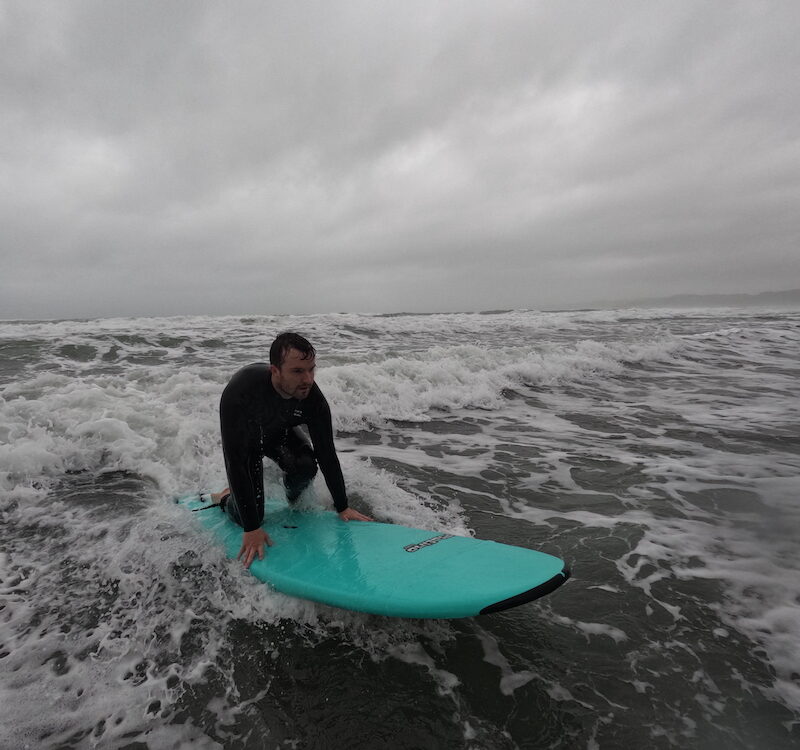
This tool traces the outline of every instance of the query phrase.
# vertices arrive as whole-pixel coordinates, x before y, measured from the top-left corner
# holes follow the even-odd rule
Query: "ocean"
[[[800,732],[800,310],[695,309],[554,312],[510,311],[479,314],[192,317],[0,322],[0,748],[198,748],[465,748],[710,748],[799,748]],[[217,417],[220,392],[239,366],[267,359],[269,342],[283,329],[303,332],[318,348],[317,381],[332,407],[340,457],[353,506],[379,519],[540,549],[567,560],[574,577],[550,596],[496,615],[453,621],[397,620],[344,611],[273,593],[221,554],[172,501],[183,493],[225,487]],[[330,506],[328,491],[319,477],[305,502]],[[267,493],[281,497],[280,477],[266,461]]]

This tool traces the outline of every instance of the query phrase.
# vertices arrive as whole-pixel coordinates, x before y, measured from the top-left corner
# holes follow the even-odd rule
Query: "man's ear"
[[[271,375],[275,375],[279,373],[279,368],[275,365],[271,364],[270,367],[270,371]]]

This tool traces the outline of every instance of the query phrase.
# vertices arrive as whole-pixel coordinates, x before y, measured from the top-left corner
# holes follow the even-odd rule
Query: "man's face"
[[[315,357],[304,358],[301,352],[295,349],[289,349],[281,366],[270,365],[272,384],[283,398],[305,399],[309,394],[314,381]]]

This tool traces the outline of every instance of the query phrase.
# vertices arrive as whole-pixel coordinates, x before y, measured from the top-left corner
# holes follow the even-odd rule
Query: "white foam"
[[[621,643],[628,640],[628,635],[619,628],[603,623],[581,621],[559,615],[554,615],[553,619],[563,625],[575,628],[583,633],[589,642],[590,636],[605,636],[617,643]]]
[[[681,346],[677,340],[670,338],[663,342],[639,345],[625,345],[583,341],[572,347],[548,345],[486,349],[476,346],[434,346],[422,351],[382,360],[335,366],[320,371],[318,381],[331,402],[337,404],[336,419],[338,428],[351,430],[384,424],[388,420],[423,422],[431,420],[435,414],[467,407],[494,411],[505,407],[504,392],[528,385],[547,385],[588,382],[601,375],[613,375],[623,372],[628,363],[657,360],[670,357]]]
[[[542,679],[539,674],[531,670],[526,669],[514,671],[508,660],[502,653],[497,639],[490,633],[476,624],[474,629],[481,643],[484,653],[484,661],[498,668],[500,672],[499,690],[503,696],[512,696],[515,691],[535,679]]]
[[[398,660],[408,664],[424,667],[437,686],[437,692],[441,695],[452,695],[455,689],[460,683],[459,679],[452,672],[437,667],[433,658],[428,654],[420,643],[405,642],[394,646],[390,649],[391,655]]]
[[[191,723],[162,731],[178,698],[168,678],[175,674],[183,685],[201,684],[211,672],[226,668],[225,627],[235,620],[276,625],[286,618],[322,638],[337,633],[374,658],[397,658],[428,672],[440,692],[457,698],[460,678],[420,644],[452,637],[448,627],[382,622],[270,593],[187,528],[182,514],[166,502],[172,494],[225,486],[217,413],[219,395],[229,375],[240,365],[265,359],[268,342],[277,329],[300,328],[321,344],[319,380],[341,429],[375,431],[375,444],[345,435],[338,439],[345,476],[357,505],[382,520],[469,534],[469,521],[455,497],[465,492],[460,480],[523,465],[529,476],[507,473],[514,490],[492,496],[497,484],[475,481],[474,496],[510,519],[559,531],[570,528],[638,533],[633,548],[614,562],[620,579],[595,587],[611,594],[633,587],[647,597],[646,611],[684,624],[686,599],[679,596],[681,584],[707,580],[720,585],[724,599],[693,604],[711,609],[721,623],[709,633],[715,638],[747,637],[762,647],[778,678],[767,691],[788,706],[800,705],[795,673],[800,672],[800,611],[796,454],[776,444],[757,448],[763,435],[797,437],[797,375],[786,369],[786,353],[798,351],[800,329],[795,323],[720,325],[715,313],[672,313],[661,329],[663,311],[537,314],[519,311],[495,315],[413,316],[335,316],[149,319],[0,324],[0,340],[38,343],[23,372],[0,390],[0,512],[5,523],[24,530],[35,543],[7,542],[0,560],[0,641],[10,653],[2,661],[0,705],[16,719],[0,733],[0,745],[35,746],[42,730],[52,730],[52,744],[65,743],[71,730],[106,721],[101,741],[112,744],[128,732],[158,742],[217,746]],[[142,479],[142,511],[83,507],[63,492],[65,484],[114,472]],[[98,621],[60,633],[61,610],[72,614],[61,569],[72,570],[74,592],[118,586]],[[482,639],[485,661],[497,667],[499,695],[513,695],[538,678],[530,665],[510,664],[499,643]],[[592,643],[631,644],[633,634],[593,616],[557,620]],[[590,487],[574,470],[591,461],[630,469],[637,477],[625,490]],[[413,476],[421,468],[442,469],[440,496]],[[553,699],[577,702],[568,684],[547,684]],[[379,468],[382,457],[408,466],[410,479]],[[318,477],[313,502],[330,505],[324,482]],[[155,721],[146,708],[160,699],[167,718]],[[222,701],[210,710],[228,721],[232,703]],[[270,490],[280,492],[279,476],[265,463]],[[745,498],[738,512],[724,506],[738,492]],[[582,507],[611,493],[613,504]],[[448,420],[475,429],[447,431]],[[45,721],[37,708],[44,701],[52,708]],[[402,421],[437,428],[406,430]],[[465,720],[465,732],[475,734],[477,723]]]

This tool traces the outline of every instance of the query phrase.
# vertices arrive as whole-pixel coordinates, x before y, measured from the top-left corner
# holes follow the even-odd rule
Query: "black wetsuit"
[[[270,367],[262,362],[243,367],[235,373],[224,390],[220,402],[222,444],[231,496],[226,506],[229,513],[247,532],[259,528],[264,517],[263,475],[262,457],[273,459],[284,472],[284,481],[289,501],[294,500],[313,479],[319,464],[336,508],[340,512],[348,507],[344,481],[334,446],[330,409],[320,389],[314,383],[306,399],[283,398],[272,385]],[[313,445],[313,450],[296,426],[306,424]]]

